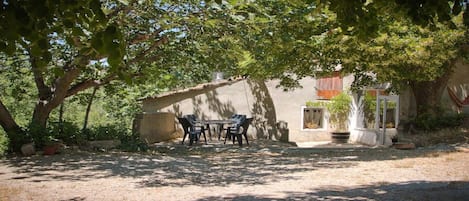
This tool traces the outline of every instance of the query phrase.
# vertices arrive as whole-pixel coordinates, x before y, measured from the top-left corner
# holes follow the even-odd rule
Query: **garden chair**
[[[233,145],[235,142],[235,140],[236,138],[240,147],[242,146],[242,139],[243,135],[244,137],[248,146],[249,144],[247,133],[248,129],[253,119],[254,118],[246,118],[239,124],[238,124],[234,127],[229,127],[227,131],[227,135],[224,142],[226,145],[226,139],[228,138],[232,138],[233,142]]]
[[[182,127],[184,131],[184,135],[183,137],[182,144],[184,144],[184,141],[187,135],[189,136],[189,145],[192,145],[194,141],[199,141],[200,138],[203,133],[205,144],[207,144],[207,141],[204,128],[203,126],[197,126],[187,118],[185,117],[178,117],[178,120]]]
[[[228,136],[228,130],[232,130],[237,128],[236,127],[240,125],[246,118],[246,115],[236,114],[234,114],[229,118],[235,122],[234,124],[229,126],[225,128],[221,128],[221,130],[224,130],[226,134],[224,138],[231,137],[232,136]],[[219,139],[220,141],[221,134],[219,135]]]

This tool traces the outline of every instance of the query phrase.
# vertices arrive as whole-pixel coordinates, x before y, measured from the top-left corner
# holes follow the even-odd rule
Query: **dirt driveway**
[[[220,146],[212,145],[191,147],[165,144],[155,147],[152,152],[143,154],[107,152],[90,152],[72,151],[52,156],[10,157],[0,161],[0,200],[155,200],[467,200],[469,196],[469,144],[442,145],[412,150],[398,150],[389,148],[339,147],[300,148],[287,145],[258,143],[254,142],[251,146],[241,148],[230,145]]]

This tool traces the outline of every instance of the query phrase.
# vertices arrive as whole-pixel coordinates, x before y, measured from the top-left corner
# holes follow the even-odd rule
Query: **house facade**
[[[141,137],[151,143],[178,137],[182,137],[182,131],[176,117],[182,116],[186,114],[194,114],[201,119],[227,119],[233,114],[243,114],[254,118],[248,133],[252,139],[268,139],[292,142],[329,141],[330,137],[327,110],[322,107],[313,107],[305,105],[309,101],[327,101],[336,94],[348,89],[353,80],[353,76],[341,77],[337,75],[332,77],[319,79],[307,78],[300,81],[302,88],[286,91],[276,86],[280,83],[276,80],[264,81],[249,79],[219,80],[194,87],[142,99],[142,105],[143,113],[136,117],[134,125],[134,131],[140,133]],[[350,142],[374,145],[380,144],[383,139],[380,135],[383,131],[395,135],[400,120],[411,117],[415,112],[416,107],[411,93],[407,90],[399,95],[389,95],[383,93],[384,87],[368,88],[365,92],[372,94],[375,99],[381,102],[381,107],[377,107],[375,113],[375,120],[372,126],[366,124],[363,106],[364,95],[353,94],[352,112],[349,117],[349,129],[351,133]],[[453,91],[455,96],[463,100],[468,96],[469,88],[469,81],[461,74],[469,75],[469,67],[460,63],[456,71],[450,81],[447,88]],[[442,98],[443,105],[447,106],[448,112],[458,112],[465,109],[455,105],[454,100],[446,92]],[[388,107],[383,108],[384,102]]]

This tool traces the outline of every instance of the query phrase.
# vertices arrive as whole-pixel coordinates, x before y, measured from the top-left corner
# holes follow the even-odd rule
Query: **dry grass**
[[[464,127],[459,128],[450,128],[432,132],[420,132],[415,134],[409,135],[405,135],[405,137],[414,143],[418,147],[424,147],[439,144],[448,144],[465,143],[469,143],[469,129]]]
[[[404,161],[402,162],[401,162],[394,164],[394,167],[397,168],[413,168],[416,164],[416,162],[414,161]]]
[[[4,201],[11,200],[33,200],[33,196],[29,195],[25,193],[24,189],[22,189],[15,187],[4,186],[0,186],[0,200]]]

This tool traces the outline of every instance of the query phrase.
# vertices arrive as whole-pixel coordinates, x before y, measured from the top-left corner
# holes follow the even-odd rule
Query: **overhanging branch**
[[[81,91],[85,90],[89,88],[97,87],[102,86],[109,83],[114,80],[117,79],[117,76],[113,75],[110,75],[101,80],[96,80],[92,79],[83,81],[72,86],[70,88],[67,92],[66,97],[69,97],[74,95]]]
[[[149,54],[152,51],[164,44],[168,42],[168,39],[165,37],[162,38],[154,43],[147,49],[143,51],[134,58],[128,62],[126,63],[129,65],[133,64],[139,61]]]

